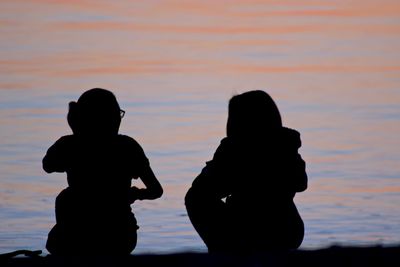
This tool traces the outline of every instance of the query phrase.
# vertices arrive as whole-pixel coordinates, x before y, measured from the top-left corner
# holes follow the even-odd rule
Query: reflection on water
[[[64,174],[48,175],[41,170],[41,160],[47,148],[61,135],[70,133],[65,119],[68,102],[76,99],[84,90],[94,87],[102,87],[114,90],[126,114],[120,131],[135,137],[143,146],[155,171],[165,188],[165,194],[161,200],[135,203],[134,207],[140,226],[137,253],[194,250],[206,251],[189,222],[183,204],[183,197],[191,182],[211,156],[224,134],[228,99],[234,94],[253,89],[266,89],[277,101],[286,125],[302,132],[303,146],[301,153],[306,161],[310,178],[310,190],[297,196],[296,201],[306,223],[306,235],[302,248],[322,247],[335,243],[352,244],[399,243],[400,201],[399,133],[400,129],[400,54],[397,49],[400,45],[400,4],[395,0],[319,1],[161,1],[38,1],[16,1],[0,2],[0,222],[0,252],[24,248],[43,249],[48,231],[54,223],[54,198],[67,184]]]

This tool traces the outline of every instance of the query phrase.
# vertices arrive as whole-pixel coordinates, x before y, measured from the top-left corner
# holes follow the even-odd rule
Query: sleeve
[[[220,145],[217,149],[212,160],[207,162],[205,167],[203,168],[201,172],[195,179],[192,184],[192,188],[196,191],[201,192],[204,197],[211,197],[222,198],[226,197],[231,194],[231,182],[232,176],[231,171],[232,167],[229,159],[231,154],[229,150],[230,148],[228,142],[224,140],[222,140]]]
[[[306,172],[306,163],[302,158],[298,151],[302,144],[299,132],[293,129],[283,127],[281,132],[280,143],[282,144],[278,147],[280,151],[281,159],[283,170],[284,177],[288,177],[285,180],[286,185],[291,193],[301,192],[307,189],[308,179]]]
[[[298,153],[295,161],[292,174],[295,179],[294,182],[294,191],[297,192],[302,192],[306,190],[308,186],[308,179],[306,171],[306,164],[304,160],[302,159],[300,154]]]
[[[306,190],[308,185],[308,179],[306,171],[306,163],[302,158],[298,151],[301,146],[301,142],[300,133],[294,130],[290,129],[289,145],[291,152],[287,153],[291,155],[290,158],[290,168],[287,168],[290,170],[290,174],[292,181],[292,188],[294,192],[301,192]]]
[[[144,172],[150,165],[148,158],[147,158],[143,149],[137,141],[132,138],[126,136],[126,141],[130,144],[128,145],[129,149],[128,153],[131,176],[136,179],[142,176]]]
[[[68,143],[69,138],[67,137],[62,137],[58,140],[48,149],[46,154],[42,161],[42,166],[44,170],[48,173],[57,172],[64,172],[67,170],[68,162],[68,155],[69,141]]]

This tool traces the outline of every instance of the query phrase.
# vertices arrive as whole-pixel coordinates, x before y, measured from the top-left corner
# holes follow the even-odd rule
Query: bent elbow
[[[305,173],[302,180],[304,180],[299,184],[298,185],[296,189],[297,192],[301,192],[305,191],[308,187],[308,178],[306,174]]]
[[[298,187],[296,191],[298,192],[302,192],[305,191],[308,187],[307,183],[306,183],[302,184],[302,185]]]
[[[155,198],[160,198],[163,194],[164,192],[162,187],[160,186],[155,192]]]
[[[148,191],[147,199],[156,199],[160,198],[163,194],[163,189],[160,185],[159,187],[153,188],[152,187],[151,191]]]
[[[55,169],[51,168],[51,164],[49,164],[47,158],[46,160],[46,156],[42,161],[42,166],[43,170],[47,173],[51,173],[55,171],[53,170]]]

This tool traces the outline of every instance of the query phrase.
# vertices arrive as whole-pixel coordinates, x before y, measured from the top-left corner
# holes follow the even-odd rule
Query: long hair
[[[79,98],[77,102],[69,102],[69,110],[67,118],[69,126],[70,126],[74,134],[83,135],[100,136],[117,134],[118,132],[121,120],[120,113],[120,107],[114,94],[109,90],[98,88],[93,88],[83,93]]]
[[[282,127],[282,122],[280,113],[277,106],[271,97],[265,92],[261,90],[256,90],[252,91],[249,91],[232,97],[229,102],[227,128],[227,137],[261,137],[276,129]]]

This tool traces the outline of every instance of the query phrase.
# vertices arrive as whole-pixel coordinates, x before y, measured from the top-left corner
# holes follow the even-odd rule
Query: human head
[[[260,137],[275,129],[282,127],[282,120],[277,106],[271,97],[265,92],[261,90],[255,90],[253,91],[249,91],[232,97],[229,102],[227,129],[227,137]]]
[[[97,136],[114,135],[119,133],[118,132],[121,120],[120,112],[121,112],[119,105],[115,96],[111,91],[99,88],[93,88],[83,93],[79,98],[77,102],[69,102],[69,110],[67,118],[69,124],[74,134]]]

